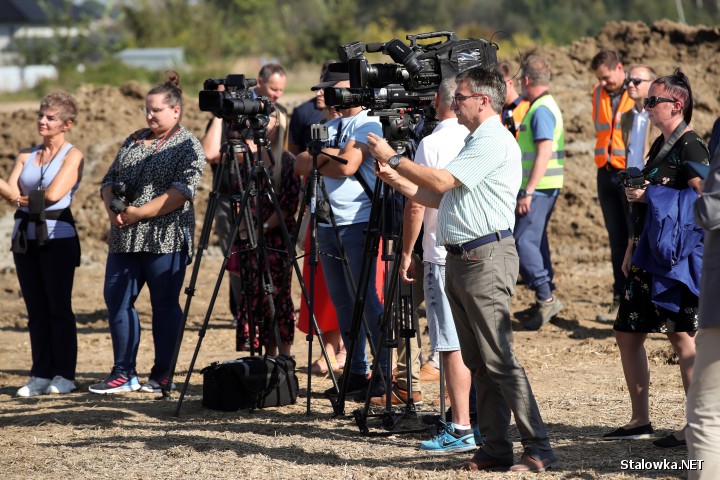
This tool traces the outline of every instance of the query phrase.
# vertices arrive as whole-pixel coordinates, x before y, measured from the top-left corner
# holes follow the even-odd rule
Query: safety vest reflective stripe
[[[536,153],[534,152],[522,152],[521,157],[522,160],[529,160],[534,162]],[[552,153],[550,158],[553,159],[565,158],[565,153],[566,152],[563,151],[559,152],[554,152]]]
[[[625,156],[626,154],[626,150],[624,149],[612,149],[612,154],[616,156]],[[595,151],[595,155],[603,155],[607,153],[608,152],[604,149],[596,149]]]
[[[593,120],[596,132],[595,163],[600,168],[605,166],[608,162],[615,168],[624,170],[626,151],[622,136],[620,118],[622,114],[633,107],[634,101],[630,99],[626,91],[622,93],[614,119],[612,117],[612,103],[609,94],[599,85],[593,90],[593,103],[594,111]]]
[[[564,170],[563,166],[558,168],[548,168],[546,171],[545,176],[563,176]],[[523,178],[529,178],[530,174],[531,174],[532,168],[527,169],[523,168]],[[538,188],[560,188],[562,185],[559,187],[535,187]],[[525,181],[525,186],[526,185],[527,181]]]
[[[555,118],[555,127],[553,133],[551,157],[548,162],[547,168],[543,177],[535,187],[537,189],[554,189],[563,187],[563,180],[565,156],[564,143],[564,126],[561,112],[553,97],[548,94],[536,99],[532,104],[522,123],[518,137],[518,143],[520,147],[523,173],[521,188],[525,188],[535,162],[537,151],[530,124],[533,115],[538,108],[543,106],[549,109]]]

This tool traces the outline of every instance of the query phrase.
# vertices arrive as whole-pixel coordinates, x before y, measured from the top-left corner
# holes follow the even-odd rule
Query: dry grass
[[[173,416],[177,401],[158,400],[155,395],[138,393],[103,397],[87,393],[86,387],[109,372],[112,355],[103,306],[98,302],[103,270],[102,264],[90,264],[80,268],[75,291],[86,290],[77,302],[80,344],[78,375],[79,391],[69,395],[19,399],[12,396],[28,373],[29,344],[13,274],[0,275],[0,285],[5,288],[4,312],[0,317],[0,428],[0,463],[6,479],[82,477],[95,478],[198,478],[337,479],[419,479],[508,478],[505,473],[468,473],[445,471],[449,465],[469,455],[427,456],[415,449],[423,434],[398,434],[380,437],[362,436],[350,417],[333,417],[330,403],[319,393],[331,385],[327,378],[314,377],[310,416],[306,414],[304,373],[299,373],[302,397],[296,405],[259,411],[224,413],[201,408],[202,375],[194,373],[179,419]],[[627,422],[629,405],[618,356],[608,325],[589,320],[598,307],[581,303],[568,305],[568,312],[538,332],[516,331],[516,352],[527,371],[561,465],[542,476],[549,479],[640,478],[679,478],[682,472],[657,470],[638,472],[621,472],[620,460],[683,460],[686,450],[659,451],[649,441],[603,442],[598,439],[606,431]],[[667,364],[668,345],[662,336],[654,336],[646,343],[653,359],[651,398],[652,418],[660,436],[682,426],[684,398],[677,365]],[[194,349],[219,264],[218,257],[206,254],[181,353],[177,382],[181,382]],[[234,332],[224,311],[226,300],[222,291],[199,352],[198,370],[213,361],[233,358]],[[139,358],[141,377],[146,374],[152,360],[146,293],[139,302],[144,331]],[[426,401],[420,413],[434,412],[428,401],[438,397],[438,385],[423,384]],[[299,336],[293,349],[300,367],[306,364],[307,346]],[[421,426],[418,417],[409,417],[398,424],[402,430]],[[521,286],[514,304],[522,307],[528,295]],[[378,420],[371,420],[371,432],[386,433]],[[518,456],[522,449],[514,425],[511,429]],[[345,405],[348,414],[361,405],[350,401]]]

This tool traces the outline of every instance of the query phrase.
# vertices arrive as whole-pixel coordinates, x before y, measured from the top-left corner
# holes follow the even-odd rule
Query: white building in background
[[[40,41],[47,41],[58,35],[73,37],[79,35],[79,30],[75,28],[62,29],[54,28],[50,25],[47,15],[37,0],[0,0],[0,91],[11,92],[26,88],[31,88],[37,84],[39,80],[46,78],[57,78],[58,73],[56,68],[52,65],[22,65],[22,57],[15,48],[18,41],[24,41],[36,39]],[[45,0],[46,4],[56,12],[63,8],[63,0]],[[71,15],[78,16],[81,10],[78,6],[73,5]]]
[[[36,86],[43,79],[58,79],[58,72],[54,65],[29,65],[27,66],[0,66],[0,92],[15,92]]]
[[[186,66],[185,61],[183,48],[131,48],[118,52],[115,56],[124,64],[130,67],[144,68],[150,70],[182,69]]]

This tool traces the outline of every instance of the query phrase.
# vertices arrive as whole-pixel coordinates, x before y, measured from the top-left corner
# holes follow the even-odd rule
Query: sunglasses
[[[652,109],[660,103],[673,103],[677,101],[677,100],[669,98],[656,96],[651,96],[643,99],[643,108],[648,109]]]
[[[637,87],[640,84],[644,82],[650,82],[651,80],[639,78],[628,78],[627,81],[628,84],[632,83],[633,85]]]

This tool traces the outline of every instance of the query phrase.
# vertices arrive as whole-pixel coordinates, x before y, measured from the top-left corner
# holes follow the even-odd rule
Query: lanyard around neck
[[[49,168],[52,163],[58,155],[64,148],[67,142],[65,141],[61,146],[56,152],[47,164],[43,165],[41,162],[40,167],[40,180],[39,184],[38,189],[43,189],[43,183],[45,174]],[[46,152],[46,148],[44,144],[40,150],[44,158],[44,152]],[[42,167],[45,166],[45,169]]]
[[[160,140],[155,146],[152,151],[153,155],[159,150],[161,146],[173,137],[179,130],[181,128],[179,123],[176,123]],[[139,139],[136,143],[137,144],[147,139],[151,135],[152,131],[148,129],[148,133],[143,137]]]

